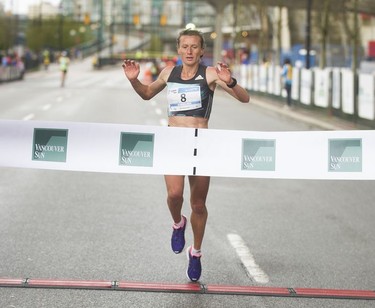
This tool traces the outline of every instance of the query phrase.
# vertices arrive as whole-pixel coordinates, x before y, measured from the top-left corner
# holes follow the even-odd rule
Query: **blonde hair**
[[[205,49],[205,41],[203,35],[203,34],[201,31],[193,29],[185,29],[179,33],[179,35],[177,39],[177,47],[179,47],[180,42],[180,38],[183,36],[197,36],[200,38],[201,44],[201,48]]]

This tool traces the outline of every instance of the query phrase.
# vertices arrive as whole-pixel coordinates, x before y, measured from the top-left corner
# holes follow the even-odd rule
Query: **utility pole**
[[[237,16],[238,14],[237,10],[238,0],[234,0],[233,3],[233,11],[232,11],[234,19],[233,20],[233,29],[231,35],[232,39],[232,43],[233,47],[232,46],[233,52],[233,58],[234,64],[235,64],[239,63],[237,61],[236,43],[237,29],[237,23],[238,19]]]
[[[309,69],[310,67],[310,59],[311,41],[311,20],[312,4],[313,0],[307,0],[307,15],[306,34],[306,68]]]
[[[59,41],[58,46],[59,44],[59,50],[62,51],[64,47],[64,37],[63,39],[64,33],[64,13],[63,0],[60,4],[59,9],[60,18],[59,19],[59,33],[58,38],[59,36]]]
[[[98,60],[99,60],[102,47],[103,35],[103,23],[104,25],[103,18],[103,0],[98,0],[98,18],[99,16],[98,24],[97,41],[98,39],[97,48]]]
[[[123,7],[124,9],[124,48],[126,52],[128,51],[129,47],[129,37],[130,31],[129,26],[130,28],[130,22],[131,18],[129,10],[129,0],[125,0],[125,3]]]
[[[110,32],[110,57],[112,60],[113,56],[113,48],[115,37],[115,2],[116,1],[112,0],[111,5],[111,15]]]

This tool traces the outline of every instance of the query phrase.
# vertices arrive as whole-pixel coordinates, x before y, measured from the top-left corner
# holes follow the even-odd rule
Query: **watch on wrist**
[[[229,84],[227,84],[227,87],[229,88],[233,88],[237,85],[237,81],[233,76],[232,78],[232,82]]]

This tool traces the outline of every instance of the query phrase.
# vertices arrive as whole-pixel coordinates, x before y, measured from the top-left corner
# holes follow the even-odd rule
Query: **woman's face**
[[[199,36],[193,35],[184,35],[180,37],[180,43],[178,47],[178,53],[180,56],[183,63],[187,65],[192,65],[198,63],[199,63],[201,57],[203,56],[204,50],[201,45],[201,40]]]

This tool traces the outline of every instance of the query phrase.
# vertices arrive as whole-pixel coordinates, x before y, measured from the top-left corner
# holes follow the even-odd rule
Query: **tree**
[[[262,61],[265,57],[266,59],[266,54],[270,49],[270,19],[268,13],[268,6],[265,5],[263,1],[259,0],[258,0],[257,5],[258,12],[261,26],[260,30],[258,35],[259,39],[258,43],[259,61]]]
[[[93,39],[93,34],[89,31],[81,32],[80,29],[84,26],[79,22],[65,17],[63,21],[63,27],[61,27],[61,20],[57,17],[48,19],[44,19],[41,24],[40,20],[33,20],[27,29],[26,36],[27,44],[29,48],[37,52],[39,52],[45,48],[49,48],[57,50],[64,49],[69,49],[75,46]],[[64,38],[62,42],[61,38]]]
[[[319,64],[320,68],[324,68],[326,67],[327,59],[327,43],[330,26],[329,19],[330,21],[331,1],[332,0],[323,0],[323,8],[320,15],[319,13],[318,16],[319,20],[320,40],[321,50],[320,55],[320,59]]]
[[[282,28],[282,6],[280,5],[278,6],[277,7],[277,15],[276,13],[277,18],[275,26],[275,32],[274,30],[276,41],[276,47],[275,58],[274,60],[276,65],[280,65],[281,55],[281,40],[282,34],[281,36]]]
[[[358,68],[359,47],[360,35],[360,30],[358,11],[358,0],[344,0],[343,23],[346,33],[349,39],[352,50],[352,69],[355,74]],[[351,15],[352,14],[351,18],[349,18],[349,6],[353,7]],[[351,19],[353,23],[349,24],[349,22]]]
[[[15,16],[7,15],[0,15],[0,50],[7,50],[13,47],[14,44],[16,40],[16,33],[15,28],[16,20]]]
[[[343,21],[345,29],[351,43],[352,49],[352,69],[354,76],[354,93],[358,94],[358,66],[359,48],[360,28],[359,24],[358,5],[358,0],[345,0],[344,5]],[[357,117],[358,115],[358,97],[356,94],[354,97],[354,116]],[[352,18],[352,29],[348,22],[349,18],[348,17],[348,6],[351,5],[353,9]]]

